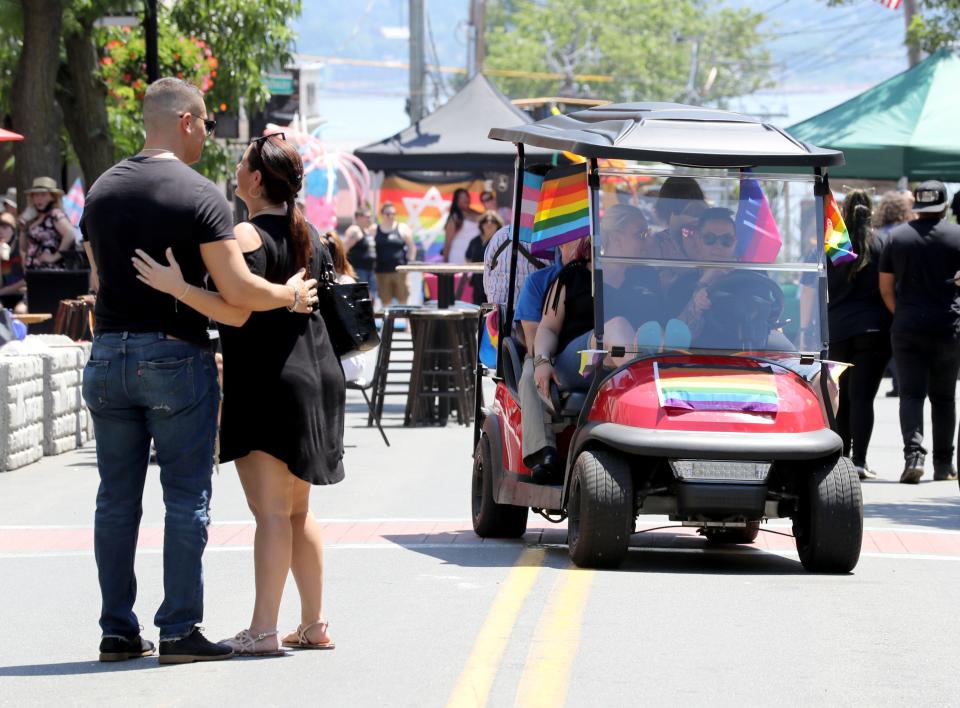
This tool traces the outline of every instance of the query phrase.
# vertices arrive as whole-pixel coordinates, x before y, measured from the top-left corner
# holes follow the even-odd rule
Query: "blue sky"
[[[746,112],[771,114],[771,121],[784,127],[822,111],[907,68],[902,10],[890,11],[875,0],[860,0],[834,8],[819,0],[724,0],[725,4],[736,7],[748,6],[769,15],[763,27],[771,36],[767,46],[777,67],[775,88],[734,101],[732,107]],[[305,0],[303,16],[294,24],[299,36],[297,51],[310,54],[367,59],[407,59],[407,41],[392,37],[392,28],[405,27],[407,0],[355,0],[351,3],[334,4],[331,0]],[[324,112],[329,121],[323,135],[329,141],[349,147],[383,138],[406,127],[408,120],[404,110],[408,74],[402,70],[331,66],[326,75],[326,88],[322,93]],[[441,65],[465,65],[466,59],[465,23],[468,0],[426,0],[433,43],[429,48]]]

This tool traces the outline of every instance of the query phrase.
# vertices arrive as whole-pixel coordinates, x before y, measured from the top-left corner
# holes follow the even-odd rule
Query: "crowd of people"
[[[416,257],[415,238],[390,201],[380,204],[377,219],[362,206],[343,235],[317,232],[297,205],[305,170],[298,151],[280,132],[251,140],[236,167],[236,196],[246,206],[248,217],[238,225],[218,188],[191,169],[215,127],[199,90],[176,78],[151,83],[144,100],[145,147],[101,175],[90,188],[78,234],[61,208],[62,191],[51,177],[33,181],[28,209],[18,214],[15,194],[8,193],[0,219],[1,298],[4,308],[23,309],[28,269],[67,267],[81,242],[96,290],[94,342],[83,376],[83,395],[95,429],[99,475],[94,539],[102,599],[100,659],[116,661],[151,655],[157,648],[139,634],[134,566],[147,465],[154,445],[166,507],[163,602],[156,614],[161,664],[280,654],[287,648],[328,650],[335,647],[323,610],[323,545],[319,527],[310,510],[310,490],[342,481],[346,361],[338,358],[318,304],[328,288],[321,274],[334,272],[339,283],[367,282],[383,304],[406,303],[411,293],[400,267]],[[904,459],[901,483],[917,484],[925,473],[923,406],[931,400],[933,480],[957,480],[955,388],[960,369],[960,226],[947,222],[948,190],[938,181],[925,181],[912,190],[875,196],[863,189],[848,190],[841,206],[856,258],[827,266],[829,359],[854,364],[840,379],[836,429],[861,479],[877,477],[866,461],[874,422],[873,403],[892,358],[897,374]],[[713,284],[732,273],[738,238],[735,213],[708,203],[699,184],[691,178],[671,177],[661,185],[650,212],[626,203],[607,206],[600,225],[601,252],[612,260],[604,266],[605,344],[668,349],[719,348],[709,337],[728,335],[730,327],[718,319]],[[526,354],[518,384],[523,414],[523,457],[536,482],[553,483],[559,474],[550,385],[582,386],[581,352],[596,347],[591,238],[563,243],[547,263],[520,249],[514,331]],[[211,643],[202,633],[203,599],[202,556],[206,545],[214,461],[234,461],[256,528],[254,547],[255,600],[249,624],[229,639]],[[482,212],[471,208],[468,190],[457,189],[445,225],[444,262],[485,264],[484,274],[472,278],[475,302],[506,302],[510,230],[492,191],[481,193]],[[291,570],[300,596],[297,628],[282,636],[278,630],[282,594]],[[689,260],[696,267],[630,270],[630,259]],[[797,350],[769,319],[764,319],[762,346]],[[207,327],[211,320],[219,324],[219,345],[212,346]],[[780,287],[768,279],[772,300]],[[753,273],[753,287],[767,276]]]

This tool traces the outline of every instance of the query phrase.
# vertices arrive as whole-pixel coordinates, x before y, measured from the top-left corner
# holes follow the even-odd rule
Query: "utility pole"
[[[424,41],[425,23],[425,0],[409,0],[409,111],[411,122],[415,123],[425,116],[424,98],[425,76],[425,45]]]
[[[144,27],[147,76],[148,84],[156,81],[159,77],[158,38],[157,0],[145,0]]]
[[[908,31],[913,18],[916,13],[916,0],[904,0],[903,5],[905,28]],[[908,45],[908,63],[911,68],[920,62],[920,51],[917,47]]]
[[[472,78],[478,73],[483,73],[483,69],[485,57],[485,22],[486,0],[470,0],[470,7],[468,29],[468,41],[467,74],[468,78]]]

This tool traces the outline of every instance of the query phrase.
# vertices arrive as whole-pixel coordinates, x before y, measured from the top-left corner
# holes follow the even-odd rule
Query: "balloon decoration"
[[[335,229],[338,213],[352,216],[358,207],[369,204],[371,195],[371,182],[370,175],[365,165],[351,153],[327,150],[317,132],[310,133],[294,127],[268,124],[263,135],[283,131],[286,139],[297,147],[304,164],[304,185],[302,193],[306,219],[322,231]]]

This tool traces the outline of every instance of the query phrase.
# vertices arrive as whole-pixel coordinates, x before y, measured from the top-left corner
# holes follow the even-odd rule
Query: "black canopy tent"
[[[527,115],[515,107],[485,76],[478,74],[445,104],[421,120],[389,138],[356,149],[354,153],[370,170],[390,172],[405,171],[489,172],[512,173],[516,152],[510,144],[486,139],[491,129],[532,122]],[[524,152],[530,162],[550,162],[555,157],[552,150],[530,148]]]

